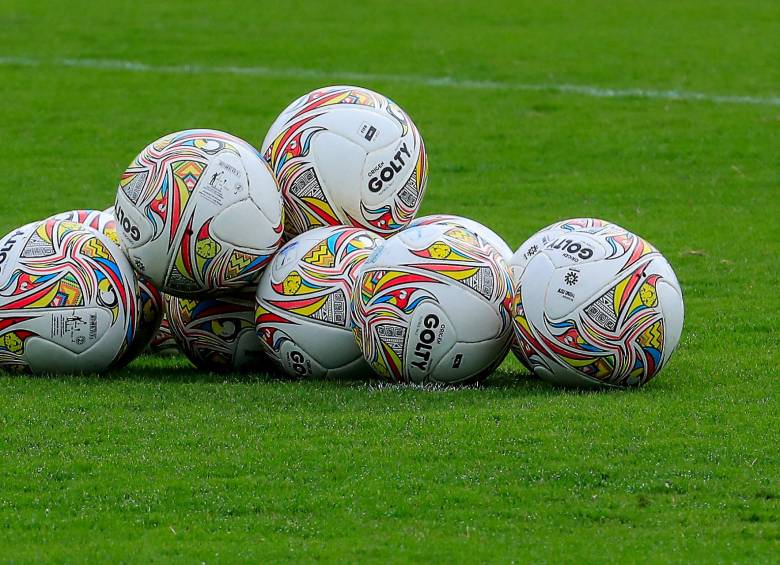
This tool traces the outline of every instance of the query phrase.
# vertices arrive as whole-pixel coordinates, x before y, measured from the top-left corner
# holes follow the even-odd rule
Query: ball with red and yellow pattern
[[[480,235],[460,225],[433,223],[407,229],[392,237],[362,265],[353,294],[354,335],[366,359],[376,372],[393,381],[423,383],[460,384],[475,382],[486,376],[502,362],[508,350],[512,333],[511,314],[511,281],[504,259]]]
[[[257,290],[256,326],[258,334],[272,360],[287,376],[313,378],[342,378],[369,377],[371,372],[353,338],[350,302],[357,270],[370,254],[383,242],[382,238],[368,230],[345,226],[333,226],[316,228],[298,236],[286,244],[275,257],[263,276]]]
[[[393,101],[376,92],[356,86],[329,86],[312,91],[293,102],[280,114],[267,133],[262,143],[262,149],[282,190],[285,207],[287,236],[292,237],[315,227],[342,224],[368,229],[386,237],[403,228],[414,218],[421,204],[427,181],[428,167],[427,156],[421,135],[410,117]]]
[[[266,265],[281,243],[283,212],[281,194],[266,162],[249,144],[230,134],[213,130],[188,130],[167,135],[147,146],[130,165],[120,179],[114,210],[121,244],[135,269],[150,280],[163,292],[180,296],[189,296],[226,291],[256,283]]]
[[[684,307],[681,289],[670,264],[654,247],[638,236],[616,225],[604,223],[583,229],[558,232],[532,254],[517,272],[513,313],[518,345],[516,352],[524,363],[538,376],[553,383],[577,386],[592,385],[641,386],[654,377],[667,363],[679,341],[683,325]]]
[[[119,247],[108,236],[78,223],[49,219],[26,225],[7,234],[0,242],[0,367],[7,370],[60,373],[102,372],[116,365],[135,341],[138,314],[137,281],[135,274]]]

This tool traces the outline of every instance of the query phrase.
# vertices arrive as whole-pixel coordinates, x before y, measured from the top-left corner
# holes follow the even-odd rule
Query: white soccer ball
[[[358,268],[383,240],[375,234],[364,229],[342,226],[316,228],[298,236],[284,246],[275,257],[263,276],[257,290],[257,308],[256,315],[257,331],[271,358],[288,376],[314,378],[344,378],[370,376],[371,371],[353,337],[350,301]]]
[[[450,384],[474,382],[487,375],[501,363],[507,353],[511,336],[511,281],[504,262],[479,235],[463,227],[443,224],[431,224],[405,230],[394,236],[370,256],[360,269],[353,295],[354,333],[366,359],[377,373],[395,381],[421,383],[430,382]]]
[[[415,218],[408,226],[410,228],[422,225],[435,224],[440,224],[456,226],[461,226],[478,234],[483,240],[494,248],[505,261],[509,261],[513,254],[511,249],[502,238],[491,229],[476,221],[468,218],[452,215],[439,214]]]
[[[670,264],[653,246],[634,234],[613,224],[604,227],[563,233],[549,241],[531,257],[520,276],[515,289],[514,314],[515,328],[524,362],[538,376],[553,383],[571,385],[639,386],[653,378],[669,360],[679,341],[683,325],[684,311],[682,292]]]
[[[268,364],[262,346],[255,332],[254,315],[254,292],[249,290],[230,295],[196,299],[165,296],[166,316],[170,329],[181,350],[198,369],[218,372],[233,371],[253,372],[266,371]]]
[[[281,243],[283,208],[280,193],[267,164],[249,144],[232,135],[212,130],[188,130],[165,136],[146,147],[131,164],[120,179],[115,208],[122,246],[137,271],[152,281],[162,292],[186,296],[246,286],[257,282],[263,269]]]
[[[145,277],[141,275],[137,275],[138,284],[137,293],[138,304],[136,321],[137,325],[133,341],[120,359],[118,359],[113,368],[120,368],[128,364],[148,346],[159,329],[163,318],[163,307],[162,296],[153,284]],[[104,211],[90,210],[74,210],[57,214],[52,219],[75,222],[96,230],[110,238],[116,245],[120,244],[112,207]]]
[[[411,119],[397,104],[382,95],[367,89],[353,86],[332,86],[318,89],[297,99],[282,112],[270,128],[262,144],[264,154],[271,166],[284,196],[287,234],[291,237],[318,226],[343,224],[362,227],[386,236],[404,228],[417,214],[426,187],[428,166],[423,140]]]
[[[25,371],[58,373],[101,372],[112,367],[130,347],[135,338],[137,310],[136,276],[120,249],[105,235],[77,223],[50,219],[24,226],[9,233],[0,242],[0,368]]]

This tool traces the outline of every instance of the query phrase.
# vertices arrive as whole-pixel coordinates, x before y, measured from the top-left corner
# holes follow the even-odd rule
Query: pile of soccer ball
[[[514,253],[493,231],[469,219],[451,216],[416,217],[426,187],[428,164],[422,137],[409,116],[390,99],[360,87],[338,86],[319,89],[296,100],[279,115],[262,143],[262,153],[230,134],[211,130],[190,130],[166,135],[145,148],[120,177],[115,206],[105,212],[74,210],[13,230],[0,241],[0,368],[37,372],[101,372],[126,365],[152,343],[153,351],[170,350],[173,339],[197,368],[276,372],[295,377],[384,378],[400,382],[473,383],[500,366],[510,347],[525,366],[544,379],[561,384],[642,385],[665,365],[679,341],[683,322],[683,295],[670,265],[652,245],[619,226],[594,219],[572,219],[553,224],[534,235]]]

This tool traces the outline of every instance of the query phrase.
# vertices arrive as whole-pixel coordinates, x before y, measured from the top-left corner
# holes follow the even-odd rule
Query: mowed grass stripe
[[[602,98],[640,98],[675,101],[689,101],[722,104],[738,104],[780,107],[780,96],[765,97],[745,95],[706,93],[680,90],[662,90],[651,88],[617,88],[561,83],[529,83],[459,78],[448,76],[434,76],[370,73],[347,71],[329,71],[294,67],[280,68],[256,66],[156,65],[135,61],[104,59],[83,59],[69,58],[46,60],[24,57],[0,57],[0,66],[44,66],[115,70],[123,70],[133,72],[175,74],[221,74],[254,76],[270,78],[310,79],[350,82],[391,82],[471,90],[548,92]]]

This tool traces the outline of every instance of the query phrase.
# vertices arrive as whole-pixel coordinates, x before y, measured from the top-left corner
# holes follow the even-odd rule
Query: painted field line
[[[0,66],[44,66],[66,68],[79,68],[149,73],[197,75],[216,75],[223,74],[275,78],[314,79],[336,82],[397,82],[428,86],[470,90],[499,91],[530,91],[559,93],[601,98],[639,98],[661,100],[705,102],[719,104],[734,104],[768,106],[780,106],[780,96],[761,97],[757,96],[719,94],[685,91],[635,88],[608,88],[596,86],[559,83],[528,83],[398,74],[367,73],[344,71],[327,71],[299,68],[280,68],[257,66],[153,65],[139,62],[107,59],[68,58],[48,60],[23,57],[0,57]]]

